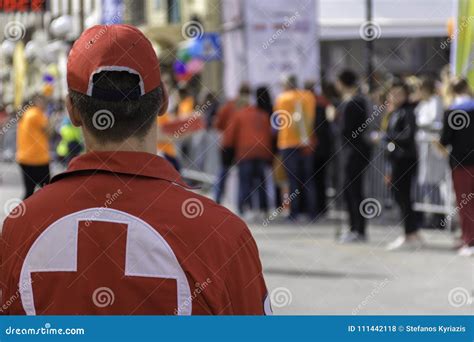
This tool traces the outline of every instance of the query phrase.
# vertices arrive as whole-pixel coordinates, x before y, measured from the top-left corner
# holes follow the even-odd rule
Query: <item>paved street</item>
[[[424,231],[427,248],[416,252],[385,252],[384,245],[396,237],[401,228],[384,224],[370,225],[370,243],[362,245],[342,246],[334,242],[336,228],[341,225],[335,220],[327,220],[312,226],[301,227],[286,225],[272,225],[265,227],[258,225],[250,225],[259,246],[267,282],[276,314],[358,314],[362,315],[397,314],[474,314],[474,304],[472,300],[474,285],[474,259],[459,258],[451,249],[453,235],[437,231]],[[0,164],[0,173],[2,180],[0,187],[0,215],[4,216],[3,208],[8,199],[21,197],[19,173],[16,164]]]

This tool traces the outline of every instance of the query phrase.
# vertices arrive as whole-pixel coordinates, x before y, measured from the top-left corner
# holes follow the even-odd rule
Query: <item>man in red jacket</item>
[[[256,244],[245,224],[228,210],[201,196],[189,191],[171,164],[156,155],[156,116],[164,113],[167,106],[167,95],[160,78],[159,63],[151,44],[143,34],[135,28],[127,25],[94,26],[84,32],[74,45],[69,56],[67,77],[69,90],[67,105],[72,124],[82,127],[87,153],[72,160],[67,171],[53,178],[51,184],[40,190],[14,210],[5,221],[0,247],[2,302],[0,312],[4,314],[51,315],[72,314],[135,314],[179,314],[262,314],[271,312]]]
[[[246,104],[235,112],[230,120],[224,139],[224,145],[235,148],[235,159],[238,166],[239,180],[239,211],[242,215],[247,213],[254,214],[248,211],[254,209],[252,198],[254,192],[258,193],[259,212],[267,217],[268,206],[267,193],[265,181],[265,170],[272,160],[272,140],[270,120],[267,114],[251,104]],[[246,87],[240,89],[240,97],[250,97],[250,88]]]

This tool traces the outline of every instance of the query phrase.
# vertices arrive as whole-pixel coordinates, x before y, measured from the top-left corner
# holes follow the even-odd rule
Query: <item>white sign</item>
[[[252,87],[263,85],[271,85],[274,97],[281,89],[281,80],[287,75],[297,75],[301,87],[304,81],[316,81],[319,77],[319,42],[317,34],[316,17],[316,0],[245,0],[244,5],[244,14],[247,56],[247,69],[248,81]]]

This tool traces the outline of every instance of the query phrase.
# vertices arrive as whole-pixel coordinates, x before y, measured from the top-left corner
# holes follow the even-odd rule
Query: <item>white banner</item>
[[[245,39],[245,31],[242,29],[244,21],[242,10],[243,6],[241,0],[221,0],[222,9],[223,25],[222,39],[224,70],[224,83],[225,97],[229,99],[233,98],[238,94],[238,90],[242,82],[247,82],[247,51]]]
[[[317,31],[316,0],[244,0],[244,6],[247,58],[247,71],[248,81],[252,87],[270,85],[274,97],[281,91],[281,81],[284,76],[292,74],[297,76],[301,87],[304,81],[316,81],[319,77],[319,43]]]

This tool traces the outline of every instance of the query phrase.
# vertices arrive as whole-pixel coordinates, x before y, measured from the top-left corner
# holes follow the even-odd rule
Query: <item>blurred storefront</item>
[[[135,11],[134,17],[132,23],[141,27],[143,31],[154,43],[160,58],[164,72],[172,73],[172,67],[178,56],[178,52],[183,43],[191,38],[195,38],[193,34],[200,36],[205,33],[216,32],[220,29],[220,0],[140,0],[138,1],[129,1],[134,3]],[[204,85],[208,90],[219,93],[222,88],[221,67],[220,61],[210,61],[205,63],[202,72],[199,73],[198,82],[200,86]]]
[[[251,47],[255,55],[255,48],[248,45],[249,39],[235,36],[247,21],[258,18],[243,10],[250,5],[260,6],[262,2],[257,0],[49,0],[15,1],[7,1],[11,6],[22,4],[43,4],[37,9],[12,10],[0,9],[0,28],[4,33],[7,25],[20,36],[2,40],[1,59],[6,67],[0,71],[2,100],[8,103],[13,102],[13,59],[15,47],[20,40],[24,46],[24,55],[29,86],[25,91],[25,97],[42,87],[44,70],[48,69],[54,76],[58,73],[58,82],[53,94],[57,99],[64,95],[66,85],[61,76],[65,55],[71,42],[79,35],[82,29],[100,23],[129,23],[140,27],[153,42],[162,62],[164,71],[171,73],[180,48],[188,38],[185,30],[190,23],[198,23],[203,32],[217,34],[222,38],[224,61],[214,60],[205,63],[203,69],[199,74],[198,83],[222,97],[224,87],[228,96],[235,91],[235,86],[229,91],[229,77],[233,77],[234,84],[249,80],[247,74],[235,74],[236,70],[227,59],[230,53],[234,59],[242,60]],[[342,67],[350,67],[362,74],[365,70],[367,30],[371,30],[374,48],[373,61],[378,73],[417,73],[436,72],[449,61],[448,23],[455,14],[456,0],[398,0],[373,0],[373,23],[366,23],[367,0],[314,0],[308,12],[295,15],[293,26],[302,30],[308,18],[314,17],[315,30],[307,45],[315,45],[316,64],[305,78],[318,80],[321,75],[332,80]],[[264,57],[255,56],[254,70],[263,70]],[[273,31],[269,31],[269,41],[274,45]],[[261,45],[260,51],[268,52],[272,49]],[[263,14],[260,19],[263,23],[267,18]],[[224,72],[229,74],[224,82]],[[50,64],[56,64],[56,69]]]
[[[67,88],[65,76],[67,55],[72,43],[84,28],[100,22],[102,14],[102,2],[91,0],[45,0],[15,1],[2,2],[10,6],[1,8],[0,15],[0,28],[3,33],[3,38],[0,57],[4,66],[1,70],[1,101],[6,104],[13,103],[18,107],[36,93],[42,93],[57,101],[64,98]]]
[[[368,39],[373,40],[374,51],[373,62],[376,66],[375,73],[436,73],[445,65],[449,63],[449,42],[445,42],[448,35],[448,24],[453,16],[456,0],[422,0],[418,1],[404,0],[393,1],[389,0],[378,0],[372,1],[372,22],[366,22],[367,0],[319,0],[319,14],[321,49],[321,69],[327,78],[333,78],[342,67],[349,67],[363,73],[365,69],[365,61],[367,57],[365,46]]]

